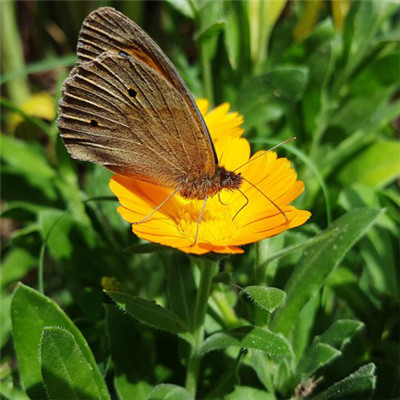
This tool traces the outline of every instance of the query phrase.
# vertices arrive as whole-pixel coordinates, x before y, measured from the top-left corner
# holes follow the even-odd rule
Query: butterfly
[[[242,182],[241,176],[218,165],[218,158],[206,124],[187,86],[170,61],[154,41],[137,25],[123,14],[110,7],[103,7],[92,12],[84,21],[77,44],[77,62],[63,86],[58,125],[63,141],[73,158],[100,164],[114,172],[140,180],[175,189],[185,198],[204,199],[217,193],[224,188],[234,189],[239,188]]]
[[[206,124],[187,86],[171,62],[155,42],[136,24],[120,12],[110,7],[102,7],[90,13],[83,23],[77,43],[77,63],[64,83],[59,108],[58,126],[67,149],[73,158],[99,164],[118,174],[173,189],[172,193],[149,215],[138,223],[146,221],[167,201],[178,192],[183,198],[205,200],[199,218],[199,224],[207,199],[225,189],[240,189],[244,179],[240,174],[218,165],[218,158]]]

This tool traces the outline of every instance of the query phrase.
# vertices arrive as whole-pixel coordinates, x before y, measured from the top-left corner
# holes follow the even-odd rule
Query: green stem
[[[201,360],[200,349],[204,340],[204,325],[208,304],[208,299],[211,292],[212,282],[214,277],[218,271],[218,262],[204,259],[201,259],[200,263],[200,281],[197,293],[194,314],[194,321],[192,329],[194,340],[194,344],[188,360],[185,388],[195,397],[197,389],[197,383],[200,364]]]
[[[206,54],[205,44],[201,40],[200,47],[200,54],[201,60],[202,74],[204,89],[205,96],[209,101],[212,106],[214,105],[213,81],[212,73],[211,62],[209,58]]]
[[[0,17],[1,35],[5,40],[1,40],[1,51],[2,73],[7,73],[13,71],[18,71],[24,69],[25,66],[21,41],[16,23],[15,8],[15,1],[0,1]],[[24,78],[19,78],[7,83],[7,94],[14,104],[21,105],[29,96],[29,91],[27,83]]]

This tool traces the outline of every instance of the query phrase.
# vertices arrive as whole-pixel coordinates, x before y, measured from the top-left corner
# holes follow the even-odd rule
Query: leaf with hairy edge
[[[106,316],[107,328],[112,359],[114,367],[114,384],[119,400],[145,400],[153,387],[148,381],[154,368],[154,363],[151,362],[151,349],[154,348],[154,343],[150,340],[145,339],[148,335],[148,331],[139,330],[139,323],[126,313],[124,313],[114,304],[106,304]]]
[[[186,340],[190,342],[190,336],[188,333],[188,329],[185,322],[178,316],[169,310],[159,305],[152,301],[132,296],[127,293],[107,291],[106,293],[116,302],[119,307],[126,311],[135,318],[139,319],[139,320],[162,330],[178,335]]]
[[[329,345],[324,343],[317,343],[308,350],[302,358],[297,368],[298,373],[303,379],[308,377],[314,373],[320,368],[333,361],[333,360],[341,355],[341,351],[340,351]]]
[[[148,396],[147,399],[148,400],[193,400],[193,397],[187,390],[180,386],[172,384],[160,384],[155,387]]]
[[[258,306],[272,313],[284,303],[286,296],[285,292],[277,288],[270,287],[254,286],[248,286],[243,289],[243,293],[244,293]]]
[[[103,388],[98,386],[97,381],[96,372],[85,358],[82,353],[78,344],[75,339],[73,334],[64,328],[56,327],[45,327],[41,336],[40,351],[41,372],[48,396],[50,400],[67,399],[86,399],[90,400],[99,399],[108,399],[109,397],[103,392]]]
[[[312,344],[303,355],[298,365],[298,372],[302,375],[302,379],[308,377],[315,373],[316,370],[332,361],[335,358],[342,354],[341,350],[350,340],[352,336],[364,326],[364,323],[354,320],[337,320],[327,330],[320,335],[315,337]]]
[[[365,233],[371,226],[380,214],[381,210],[363,208],[353,210],[347,213],[334,222],[327,231],[334,230],[333,234],[327,237],[327,239],[310,248],[304,255],[291,276],[285,288],[287,298],[285,306],[276,312],[273,319],[272,324],[273,329],[288,335],[300,311],[310,298],[316,294],[328,276],[344,257],[351,248]]]
[[[280,359],[284,357],[292,357],[293,353],[286,339],[280,335],[265,329],[253,326],[246,326],[213,334],[205,340],[200,350],[203,355],[211,351],[224,349],[231,346],[240,347],[244,347],[262,350],[275,359]]]
[[[29,396],[33,398],[46,398],[46,393],[42,381],[41,369],[38,355],[42,332],[45,327],[57,327],[64,328],[72,334],[83,356],[93,371],[93,377],[96,381],[97,386],[101,389],[101,399],[109,399],[108,390],[99,371],[93,355],[85,339],[82,334],[56,303],[49,298],[31,288],[19,283],[14,293],[11,306],[12,332],[19,366],[22,383]]]
[[[359,368],[352,374],[340,381],[336,383],[321,393],[313,397],[313,400],[338,400],[346,398],[351,399],[365,399],[369,398],[376,385],[376,377],[375,373],[376,367],[372,362]]]

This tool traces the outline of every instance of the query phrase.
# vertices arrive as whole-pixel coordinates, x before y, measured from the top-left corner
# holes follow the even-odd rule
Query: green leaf
[[[364,327],[364,325],[362,322],[354,320],[346,320],[344,319],[335,321],[327,330],[320,335],[315,337],[314,342],[317,343],[325,343],[330,345],[338,349],[343,349],[343,348],[351,338],[354,334]]]
[[[375,372],[376,368],[373,363],[370,363],[361,367],[352,374],[340,381],[336,383],[321,393],[313,397],[313,400],[324,400],[361,399],[368,399],[375,388],[376,380]]]
[[[5,291],[0,291],[0,305],[1,303],[0,312],[0,349],[7,343],[10,337],[11,333],[11,315],[10,313],[12,296]]]
[[[42,148],[35,143],[28,143],[5,135],[1,135],[1,140],[2,144],[1,149],[1,158],[10,165],[17,167],[20,172],[29,175],[34,176],[38,179],[47,179],[55,177],[55,172],[46,161]]]
[[[280,359],[284,357],[292,357],[293,355],[291,348],[285,338],[277,334],[265,329],[253,326],[247,326],[233,329],[222,332],[216,333],[207,338],[203,344],[200,351],[203,354],[216,350],[224,349],[231,346],[240,347],[244,347],[262,350],[275,359]]]
[[[76,54],[63,57],[59,57],[55,59],[42,60],[36,63],[33,63],[25,66],[24,70],[9,72],[1,76],[0,81],[1,85],[17,78],[25,76],[29,74],[46,71],[61,67],[67,67],[72,66],[76,64]]]
[[[85,359],[90,365],[96,378],[97,386],[102,388],[102,398],[108,398],[108,391],[101,376],[92,353],[85,339],[82,334],[55,302],[34,290],[22,284],[18,284],[13,296],[11,307],[12,331],[20,372],[22,383],[30,397],[39,398],[46,398],[46,393],[42,381],[39,358],[39,348],[41,335],[44,327],[58,327],[67,329],[74,337],[77,344]]]
[[[368,95],[372,92],[378,90],[382,87],[398,84],[399,76],[398,66],[400,65],[400,52],[394,52],[396,53],[391,53],[374,60],[366,66],[356,78],[350,83],[350,92],[354,95],[359,96]]]
[[[185,322],[177,315],[152,301],[132,296],[128,294],[120,292],[112,292],[107,291],[106,293],[116,302],[118,306],[139,320],[159,329],[167,331],[180,336],[186,340],[189,340],[189,336],[187,335],[188,329]]]
[[[355,209],[341,217],[333,223],[327,231],[334,231],[334,233],[305,253],[292,274],[285,288],[287,298],[285,306],[274,314],[274,318],[272,324],[273,329],[288,335],[292,326],[296,323],[296,319],[299,313],[308,300],[318,292],[325,280],[332,271],[339,263],[350,249],[365,233],[369,229],[381,212],[381,210],[369,209]]]
[[[1,145],[0,154],[3,161],[17,174],[25,178],[30,185],[41,190],[48,198],[55,199],[56,195],[52,181],[56,175],[55,170],[48,164],[44,153],[41,147],[36,143],[25,142],[2,134],[1,137]]]
[[[235,390],[224,398],[227,400],[242,400],[246,399],[259,400],[274,400],[277,398],[273,394],[252,387],[242,386],[235,386]]]
[[[115,369],[114,384],[120,400],[129,400],[133,398],[136,400],[145,400],[153,387],[146,381],[152,372],[154,366],[149,359],[151,359],[151,349],[154,345],[153,341],[146,340],[146,336],[147,332],[139,331],[137,324],[129,315],[120,311],[114,304],[109,304],[106,308],[107,327],[111,350],[113,364]]]
[[[261,121],[263,122],[269,118],[273,117],[277,111],[281,116],[282,105],[292,104],[300,99],[307,83],[308,75],[307,69],[298,67],[283,67],[273,71],[251,79],[244,83],[240,90],[240,93],[251,93],[251,96],[239,96],[235,105],[235,108],[240,110],[244,115],[246,125],[252,126]]]
[[[76,249],[74,247],[74,243],[78,241],[76,236],[79,236],[80,244],[80,248],[85,248],[85,244],[90,249],[95,243],[96,239],[96,235],[95,231],[84,225],[75,217],[71,215],[66,211],[52,209],[48,209],[40,212],[38,216],[41,230],[41,235],[43,240],[47,239],[47,245],[55,257],[59,259],[68,259]]]
[[[359,276],[347,268],[339,267],[329,277],[327,281],[327,285],[332,287],[335,292],[337,293],[338,297],[343,299],[354,314],[356,316],[366,323],[366,325],[372,327],[376,326],[376,322],[379,318],[379,313],[376,307],[372,301],[360,287],[359,284]]]
[[[250,365],[252,369],[256,372],[258,378],[262,383],[268,392],[274,393],[275,389],[274,385],[272,381],[272,377],[275,372],[276,364],[270,362],[269,356],[260,350],[253,349],[250,351],[251,357],[251,361]]]
[[[285,300],[286,296],[285,292],[279,289],[271,287],[253,286],[248,286],[243,289],[243,292],[258,306],[270,312],[270,313],[274,312],[277,308],[281,307]]]
[[[304,355],[298,365],[297,370],[298,374],[304,379],[315,373],[318,369],[324,366],[332,361],[336,358],[341,355],[341,351],[340,351],[329,345],[324,343],[317,343],[308,350]]]
[[[0,279],[0,286],[4,288],[11,283],[15,282],[24,277],[37,263],[36,259],[29,252],[22,248],[16,247],[8,252],[2,263]]]
[[[172,384],[160,384],[155,387],[148,396],[146,400],[193,400],[193,397],[187,390],[180,386]]]
[[[294,326],[290,337],[292,346],[297,359],[300,359],[304,353],[311,340],[310,339],[312,336],[315,325],[315,320],[319,309],[321,304],[321,296],[317,294],[317,295],[311,298],[305,305],[300,312],[295,326]]]
[[[202,30],[198,32],[196,32],[194,39],[197,41],[201,41],[206,39],[211,38],[216,35],[221,31],[223,30],[226,24],[226,21],[222,20],[221,21],[217,21],[212,24],[207,26]]]
[[[13,400],[30,400],[30,398],[13,380],[13,378],[11,374],[3,378],[0,381],[0,395],[2,399]],[[4,370],[4,365],[3,363],[3,372]]]
[[[241,349],[238,354],[234,362],[235,363],[229,363],[223,374],[219,375],[216,383],[212,385],[212,389],[207,393],[207,399],[216,399],[225,398],[225,396],[233,390],[234,386],[240,382],[240,377],[239,372],[241,365],[243,359],[247,353],[247,349]]]
[[[250,39],[251,55],[254,65],[254,69],[255,73],[260,73],[263,69],[263,65],[267,57],[267,51],[270,34],[282,11],[286,4],[286,0],[277,0],[270,2],[259,1],[255,0],[246,2],[248,7],[248,12],[250,32]]]
[[[40,353],[41,370],[44,383],[50,400],[57,400],[62,398],[75,399],[86,399],[90,400],[99,399],[109,399],[108,393],[103,391],[105,384],[98,386],[98,370],[92,368],[92,366],[86,359],[82,353],[78,344],[75,339],[74,335],[66,329],[58,327],[45,327],[41,336]]]
[[[202,57],[208,60],[212,60],[213,59],[217,49],[218,39],[220,33],[223,29],[226,23],[223,17],[222,8],[222,3],[209,1],[207,2],[202,2],[199,11],[197,21],[199,21],[194,37],[201,48]]]
[[[400,175],[400,143],[396,141],[381,141],[373,144],[354,158],[347,164],[342,169],[338,175],[339,181],[345,185],[352,184],[356,182],[375,188],[382,188],[394,180]]]
[[[191,5],[191,1],[189,0],[167,0],[168,4],[169,4],[183,15],[188,18],[193,19],[194,17],[194,13]]]
[[[167,284],[168,298],[170,307],[173,312],[184,320],[188,326],[193,326],[194,322],[194,309],[196,298],[196,288],[193,273],[193,265],[184,263],[178,259],[176,263],[173,259],[172,262],[168,267]]]

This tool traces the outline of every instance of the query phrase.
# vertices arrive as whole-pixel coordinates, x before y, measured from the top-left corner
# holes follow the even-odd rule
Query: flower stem
[[[14,1],[2,1],[0,4],[0,11],[1,20],[0,24],[1,28],[1,36],[7,39],[1,41],[1,57],[3,73],[7,73],[24,70],[25,66],[21,41],[17,25],[15,12],[16,2]],[[19,79],[14,79],[6,84],[8,97],[11,99],[11,102],[17,105],[21,105],[29,96],[29,89],[25,78],[17,78]]]
[[[197,383],[200,364],[201,360],[200,349],[204,339],[204,324],[207,311],[208,301],[211,291],[213,277],[215,276],[218,271],[218,262],[204,259],[201,259],[199,264],[200,268],[200,281],[197,293],[194,314],[194,321],[192,329],[194,339],[194,343],[188,361],[185,388],[195,397],[197,389]]]
[[[205,44],[201,44],[200,54],[201,60],[201,64],[203,81],[205,97],[208,99],[211,105],[214,105],[213,81],[212,72],[211,62],[206,53]]]

